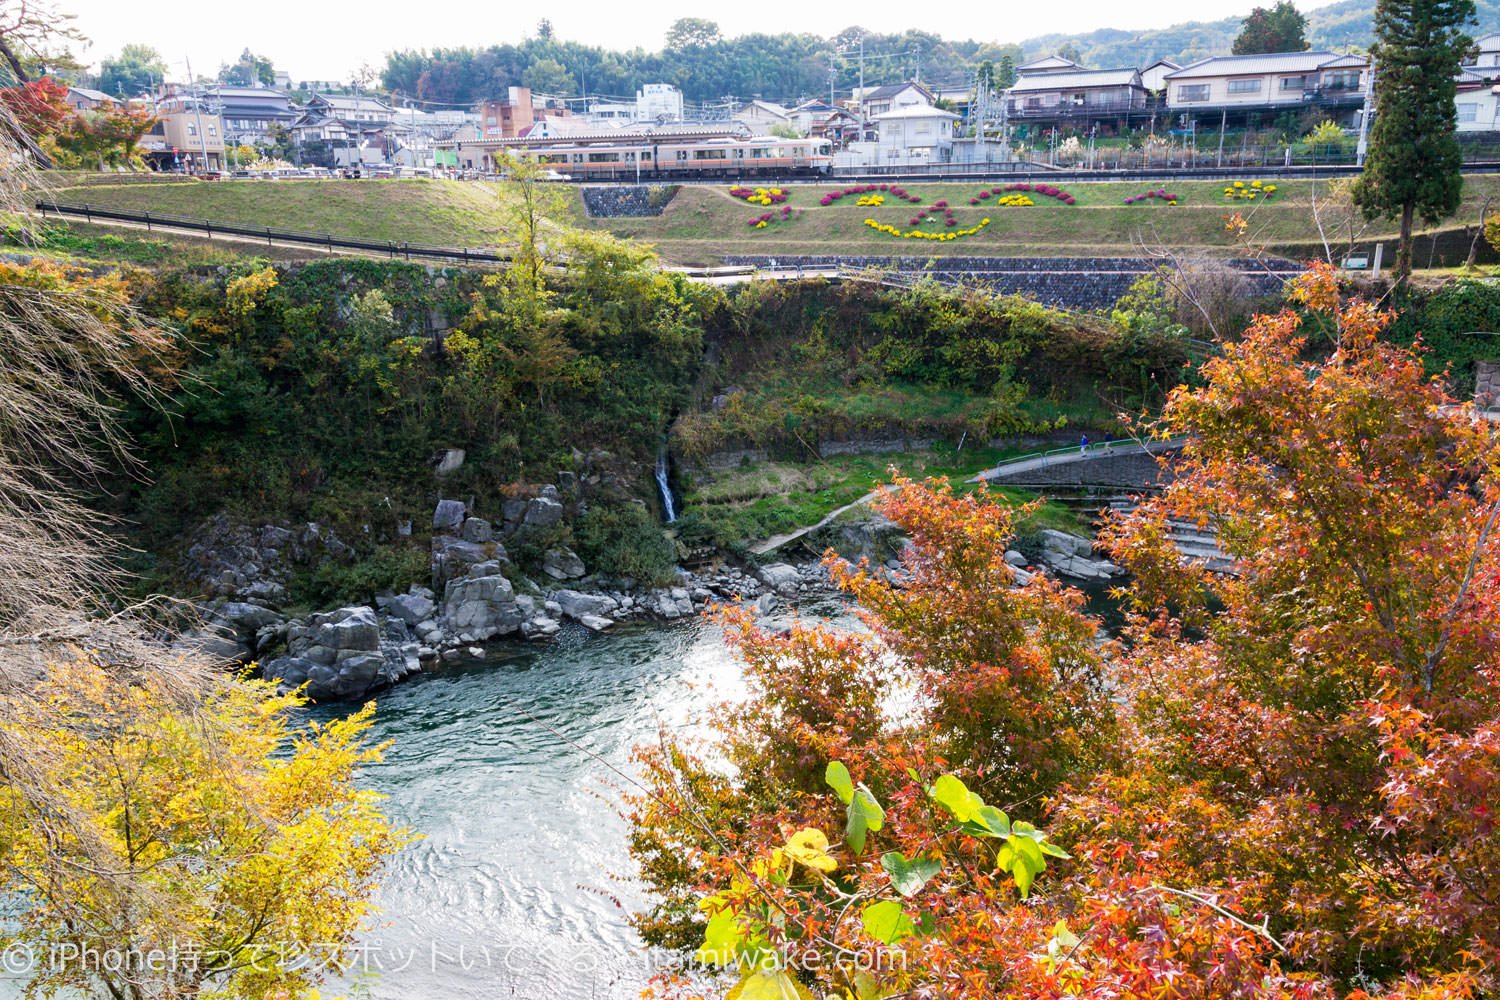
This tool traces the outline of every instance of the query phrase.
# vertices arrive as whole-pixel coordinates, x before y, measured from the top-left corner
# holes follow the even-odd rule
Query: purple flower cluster
[[[901,188],[896,186],[886,184],[853,185],[840,191],[829,192],[820,197],[819,203],[824,206],[830,205],[847,195],[858,195],[876,192],[887,192],[897,197],[912,203],[917,203],[921,201],[920,197],[910,194]]]
[[[1169,193],[1165,188],[1148,191],[1138,195],[1125,198],[1126,205],[1157,199],[1171,203],[1178,202],[1178,195]]]
[[[1009,192],[1031,193],[1055,198],[1069,205],[1076,204],[1076,199],[1066,191],[1046,184],[1033,184],[1022,182],[1018,182],[1002,186],[980,191],[976,196],[970,199],[970,205],[977,205],[986,200],[992,195],[999,195]]]

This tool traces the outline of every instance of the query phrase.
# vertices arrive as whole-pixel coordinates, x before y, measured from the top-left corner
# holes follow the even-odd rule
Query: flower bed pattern
[[[820,197],[819,204],[825,206],[829,206],[847,196],[869,195],[878,192],[884,192],[890,195],[914,204],[920,203],[921,198],[904,190],[900,186],[885,184],[867,184],[847,187],[840,191],[829,192]],[[858,204],[867,204],[863,199]],[[885,201],[882,195],[880,204]]]
[[[867,218],[863,224],[878,232],[905,239],[920,239],[945,242],[975,235],[990,223],[990,218],[984,218],[974,227],[967,229],[956,229],[952,231],[928,232],[916,229],[903,232],[899,228]],[[953,227],[956,223],[951,216],[946,218],[945,225]]]
[[[758,204],[766,206],[783,203],[788,200],[789,194],[781,188],[749,188],[737,185],[730,188],[728,192],[731,196],[741,199],[753,204]]]
[[[1271,199],[1278,188],[1273,184],[1265,184],[1259,180],[1254,180],[1249,182],[1235,181],[1231,185],[1224,188],[1224,198],[1231,200],[1254,200],[1258,198]]]
[[[1034,201],[1025,195],[1035,194],[1044,197],[1054,198],[1068,205],[1075,205],[1076,198],[1066,191],[1049,185],[1019,182],[982,190],[970,198],[969,205],[978,205],[987,200],[992,196],[998,196],[1001,200],[997,203],[1011,206],[1034,205]],[[1025,201],[1009,200],[1012,192],[1019,192]]]
[[[1169,205],[1175,205],[1179,204],[1178,194],[1169,193],[1164,188],[1145,192],[1141,194],[1125,198],[1125,205],[1134,204],[1156,200],[1164,201]]]
[[[766,229],[771,223],[789,221],[793,216],[793,208],[789,205],[783,205],[778,212],[769,212],[747,219],[747,225],[755,229]],[[803,210],[798,208],[795,217],[801,217]]]

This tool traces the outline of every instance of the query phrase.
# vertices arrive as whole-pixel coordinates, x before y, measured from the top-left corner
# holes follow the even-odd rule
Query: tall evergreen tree
[[[1353,197],[1367,218],[1400,218],[1400,239],[1396,265],[1398,283],[1410,275],[1413,220],[1418,214],[1429,224],[1455,212],[1462,196],[1461,153],[1456,140],[1456,74],[1473,41],[1463,30],[1476,19],[1474,0],[1378,0],[1375,17],[1376,44],[1371,49],[1376,75],[1376,107],[1364,169],[1354,188]]]
[[[1233,55],[1241,55],[1303,51],[1310,48],[1305,38],[1306,19],[1289,0],[1281,0],[1272,8],[1256,7],[1242,22],[1242,29],[1232,46]]]

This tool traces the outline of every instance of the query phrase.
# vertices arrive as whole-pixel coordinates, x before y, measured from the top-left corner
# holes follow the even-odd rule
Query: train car
[[[575,180],[679,179],[814,176],[828,174],[832,164],[831,143],[825,139],[786,139],[775,137],[758,137],[750,139],[677,139],[643,142],[571,144],[565,141],[515,151],[518,157]]]

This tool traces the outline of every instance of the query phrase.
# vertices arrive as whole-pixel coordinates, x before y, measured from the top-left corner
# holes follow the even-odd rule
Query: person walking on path
[[[1086,434],[1082,435],[1080,453],[1087,453],[1088,443],[1088,439]]]

